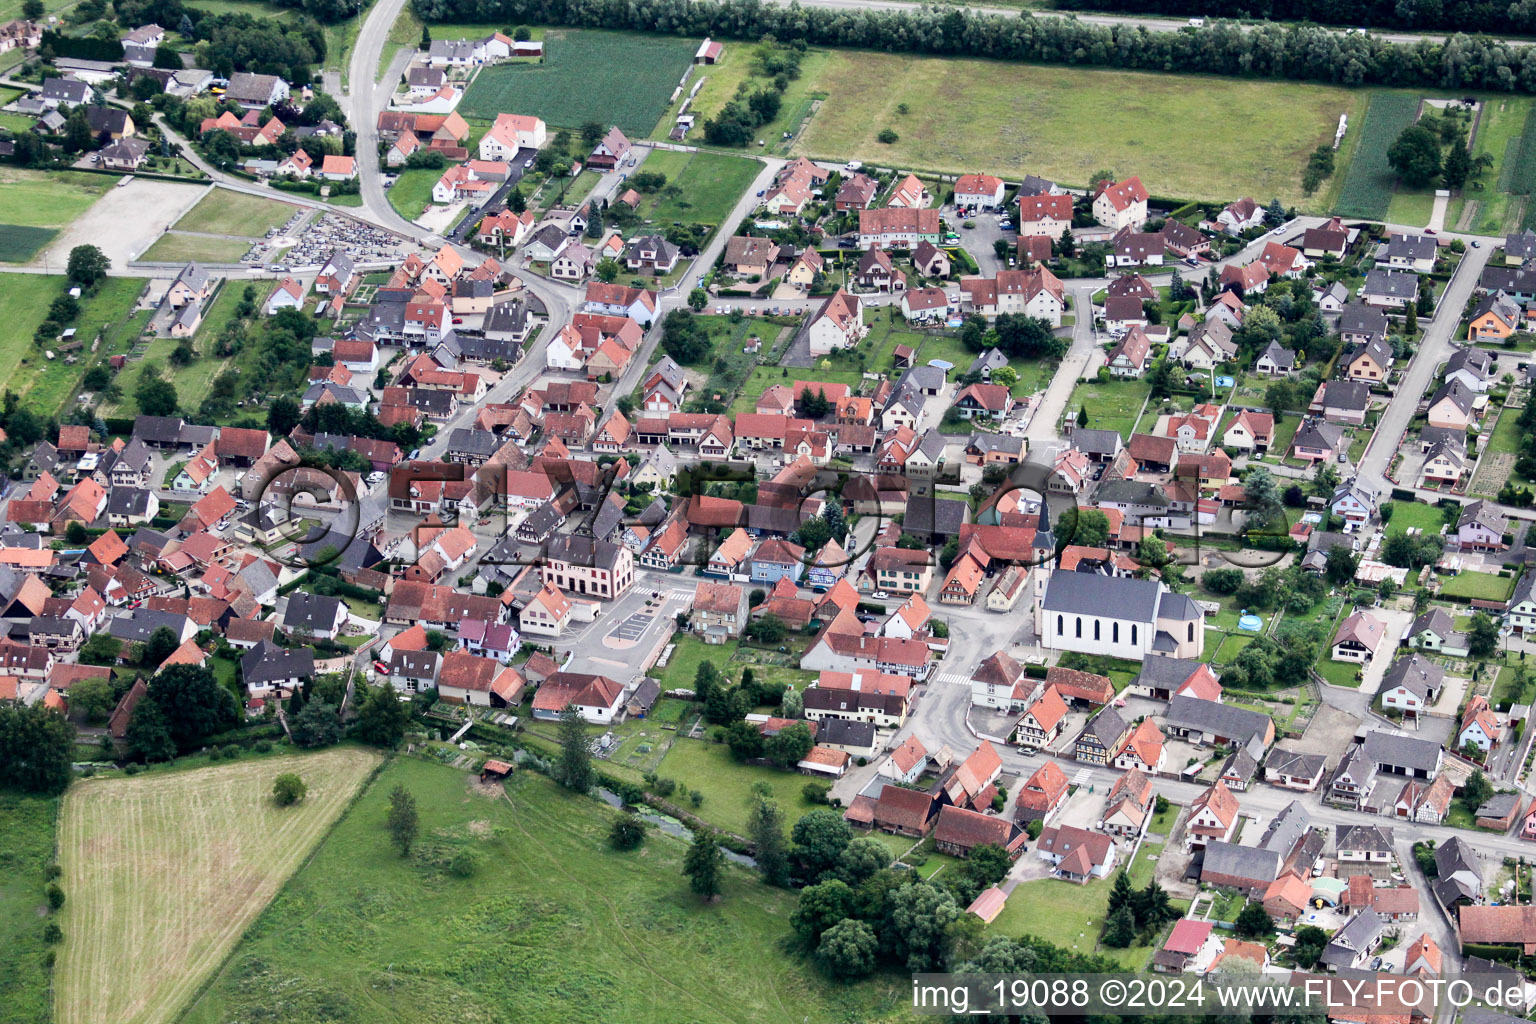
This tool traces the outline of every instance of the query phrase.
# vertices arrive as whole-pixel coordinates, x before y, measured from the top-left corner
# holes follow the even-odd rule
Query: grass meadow
[[[889,1019],[910,994],[907,978],[887,977],[852,986],[829,982],[782,948],[795,895],[764,887],[741,868],[726,867],[722,901],[705,906],[690,894],[681,871],[684,843],[651,831],[639,851],[614,853],[605,838],[613,813],[595,800],[569,794],[542,777],[518,772],[505,786],[481,790],[464,773],[413,758],[392,762],[252,927],[224,968],[183,1018],[190,1024],[259,1020],[280,1024],[316,1021],[429,1024],[474,1021],[623,1021],[627,1024]],[[411,857],[403,859],[390,845],[383,825],[388,793],[398,782],[415,795],[421,816],[421,838]],[[452,877],[440,865],[466,846],[479,855],[479,868],[471,878]]]
[[[115,183],[110,176],[64,171],[42,172],[10,166],[0,167],[0,262],[23,263],[30,260],[65,226],[90,206]]]
[[[812,156],[956,173],[985,169],[1008,178],[1031,173],[1081,187],[1098,168],[1139,175],[1152,194],[1225,201],[1243,194],[1303,203],[1299,181],[1309,152],[1332,138],[1340,113],[1356,117],[1366,94],[1324,85],[1170,75],[840,50],[833,52],[816,87],[827,95],[794,151]],[[1220,130],[1200,133],[1199,159],[1191,159],[1189,126],[1206,122],[1219,109]],[[875,138],[885,128],[897,132],[900,140],[887,146]]]
[[[630,138],[644,138],[652,131],[669,103],[671,94],[690,64],[699,41],[667,36],[585,30],[547,30],[544,35],[546,60],[541,64],[506,63],[482,70],[465,95],[458,112],[466,118],[494,119],[499,112],[514,112],[537,115],[553,126],[576,128],[589,121],[617,124]]]
[[[44,418],[58,414],[77,392],[82,375],[95,358],[103,358],[113,350],[130,329],[129,320],[144,281],[132,278],[109,278],[81,302],[81,314],[74,325],[80,338],[88,344],[101,331],[107,339],[98,353],[71,365],[60,359],[48,360],[32,340],[34,331],[45,318],[52,302],[66,290],[65,277],[24,274],[0,274],[0,322],[7,326],[0,344],[0,378]]]
[[[256,759],[193,770],[156,772],[132,779],[105,779],[77,784],[65,797],[59,824],[59,854],[67,898],[60,920],[64,935],[54,977],[56,1024],[145,1024],[173,1020],[341,813],[379,759],[359,749],[333,749],[319,753]],[[285,770],[299,773],[310,790],[301,804],[279,809],[270,798],[271,779]]]
[[[0,796],[0,937],[6,952],[0,975],[0,1024],[43,1024],[49,1020],[49,971],[45,958],[48,948],[43,940],[46,876],[44,871],[54,856],[54,832],[58,809],[58,799],[6,794]]]
[[[171,231],[164,234],[137,258],[146,261],[180,262],[193,261],[201,263],[238,263],[251,247],[247,240],[220,238],[214,238]]]
[[[287,222],[299,208],[292,204],[217,188],[206,195],[172,226],[172,230],[236,236],[247,238],[261,238],[270,229],[276,228]]]

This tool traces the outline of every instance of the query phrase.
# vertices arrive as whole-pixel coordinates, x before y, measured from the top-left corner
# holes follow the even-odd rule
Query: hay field
[[[59,829],[59,853],[67,902],[59,919],[65,936],[54,975],[56,1024],[154,1024],[172,1020],[334,822],[379,759],[363,750],[334,749],[314,754],[267,757],[187,771],[156,772],[137,778],[78,783],[65,798]],[[278,809],[270,799],[271,779],[288,770],[300,774],[310,791],[296,807]]]

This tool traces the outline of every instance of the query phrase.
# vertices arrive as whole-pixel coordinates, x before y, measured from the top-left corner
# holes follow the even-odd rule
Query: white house
[[[1095,221],[1115,232],[1127,228],[1135,230],[1147,221],[1149,194],[1138,177],[1132,177],[1118,183],[1099,183],[1103,186],[1095,196],[1092,207]]]
[[[811,355],[816,356],[825,355],[831,352],[854,347],[867,332],[863,317],[863,305],[859,298],[840,289],[826,300],[808,327]]]
[[[547,126],[543,120],[535,116],[501,113],[479,142],[479,156],[481,160],[510,161],[520,149],[538,149],[545,145],[547,138]]]

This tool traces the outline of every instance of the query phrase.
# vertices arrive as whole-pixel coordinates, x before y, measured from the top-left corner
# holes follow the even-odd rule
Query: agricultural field
[[[1387,150],[1403,129],[1415,120],[1421,99],[1416,93],[1397,91],[1377,91],[1370,94],[1369,106],[1360,128],[1356,155],[1347,168],[1336,170],[1336,175],[1342,172],[1345,177],[1333,212],[1345,216],[1384,220],[1392,203],[1397,180],[1387,161]]]
[[[1324,85],[1208,78],[848,51],[833,51],[815,87],[827,95],[793,152],[839,160],[855,157],[881,165],[965,174],[981,167],[1009,178],[1030,172],[1080,187],[1101,167],[1139,175],[1153,194],[1226,201],[1233,195],[1276,196],[1287,202],[1304,203],[1299,183],[1309,153],[1331,139],[1340,114],[1360,115],[1366,94]],[[1231,130],[1212,134],[1201,141],[1203,160],[1188,160],[1188,135],[1181,126],[1201,122],[1218,103]],[[880,144],[875,136],[887,128],[899,133],[897,143]],[[966,110],[964,131],[954,128],[955,110]],[[1263,148],[1250,144],[1256,131],[1267,139]]]
[[[59,828],[59,854],[68,901],[60,915],[64,938],[55,973],[55,1019],[61,1024],[90,1024],[110,1020],[122,1024],[172,1021],[341,813],[379,759],[358,749],[334,749],[315,754],[277,756],[197,769],[154,772],[138,778],[79,783],[64,799]],[[285,770],[299,773],[308,787],[308,795],[294,808],[278,808],[270,798],[271,778]]]
[[[697,49],[698,41],[673,37],[585,30],[552,30],[545,32],[545,61],[541,64],[502,64],[482,70],[458,107],[462,117],[491,120],[503,110],[537,115],[553,126],[576,128],[589,121],[617,124],[631,138],[644,138],[656,125]]]
[[[571,795],[540,776],[520,773],[502,787],[479,788],[463,772],[404,757],[389,765],[261,917],[184,1019],[193,1024],[258,1019],[283,1024],[336,1019],[374,1022],[599,1020],[646,1024],[720,1020],[721,1006],[740,1024],[806,1017],[813,1021],[887,1019],[907,988],[882,979],[852,986],[829,982],[783,948],[795,894],[764,887],[742,869],[726,867],[723,900],[707,907],[689,894],[681,871],[684,843],[649,830],[644,847],[631,853],[612,853],[605,838],[613,813],[593,799]],[[382,826],[389,790],[399,783],[415,796],[421,817],[421,839],[409,859],[398,856]],[[479,868],[471,878],[452,877],[442,867],[452,854],[467,847],[479,855]]]
[[[663,228],[675,221],[708,225],[712,229],[718,229],[730,214],[735,205],[764,167],[758,160],[724,154],[699,152],[691,153],[657,152],[648,157],[640,169],[646,171],[659,171],[667,175],[667,184],[660,191],[643,197],[638,213],[653,225]],[[682,160],[656,160],[663,156]]]
[[[167,231],[139,256],[138,260],[177,263],[192,261],[201,263],[224,264],[238,264],[252,246],[248,240],[210,237]]]
[[[1531,138],[1528,147],[1525,139],[1536,134],[1536,105],[1529,97],[1499,96],[1485,99],[1473,149],[1474,156],[1488,155],[1493,162],[1479,182],[1466,188],[1461,199],[1453,200],[1447,214],[1446,226],[1483,234],[1503,234],[1517,229],[1533,183],[1526,161],[1536,161],[1536,137]]]
[[[50,973],[45,960],[48,948],[43,939],[46,876],[44,871],[54,856],[54,831],[58,808],[58,799],[7,794],[0,797],[0,863],[5,869],[0,875],[0,938],[6,951],[6,967],[0,971],[0,1024],[33,1024],[49,1020]]]
[[[284,225],[301,208],[292,204],[224,189],[214,189],[207,194],[172,226],[172,230],[253,238],[264,237],[267,231]]]
[[[23,263],[31,259],[63,228],[89,207],[115,183],[111,176],[76,172],[41,172],[9,166],[0,167],[0,262]]]

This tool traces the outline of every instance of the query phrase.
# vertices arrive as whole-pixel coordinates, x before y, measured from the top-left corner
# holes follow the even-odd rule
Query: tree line
[[[1082,66],[1328,82],[1346,85],[1377,85],[1536,92],[1536,49],[1457,33],[1446,40],[1396,44],[1374,36],[1338,33],[1313,25],[1259,25],[1248,31],[1233,22],[1210,22],[1198,32],[1151,31],[1135,26],[1090,24],[1071,19],[984,15],[968,10],[932,8],[903,12],[766,5],[750,0],[412,0],[415,13],[424,21],[534,23],[661,33],[680,36],[756,40],[771,34],[778,42]]]
[[[1415,30],[1453,30],[1503,35],[1536,33],[1536,2],[1525,0],[1513,3],[1476,0],[1448,3],[1443,0],[1258,0],[1226,11],[1234,17],[1273,21],[1291,21]],[[1210,7],[1199,0],[1057,0],[1052,6],[1065,10],[1108,11],[1141,14],[1204,16]]]

